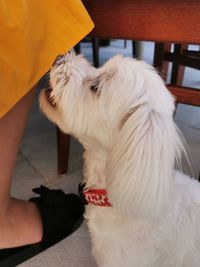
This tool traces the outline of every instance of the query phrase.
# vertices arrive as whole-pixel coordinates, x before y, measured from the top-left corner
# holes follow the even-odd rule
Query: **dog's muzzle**
[[[45,90],[45,97],[49,104],[54,108],[56,107],[56,104],[53,97],[51,95],[52,90],[53,89],[49,88]]]

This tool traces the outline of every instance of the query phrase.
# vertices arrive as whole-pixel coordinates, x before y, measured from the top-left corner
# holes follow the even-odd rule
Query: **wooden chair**
[[[171,78],[170,83],[176,85],[182,85],[184,75],[185,67],[188,67],[200,70],[200,51],[194,50],[189,50],[188,48],[188,44],[174,44],[174,50],[173,52],[171,51],[172,45],[171,43],[156,43],[155,46],[155,50],[154,65],[158,66],[162,69],[162,73],[163,78],[166,78],[164,73],[167,73],[168,69],[168,64],[165,62],[171,62],[172,64]]]
[[[95,24],[95,28],[90,34],[91,38],[128,39],[142,41],[152,41],[161,45],[155,56],[154,62],[156,67],[160,68],[161,72],[165,67],[163,59],[161,56],[166,52],[167,44],[175,43],[178,44],[200,44],[200,15],[199,17],[200,4],[200,0],[166,0],[162,1],[158,0],[153,0],[149,1],[143,0],[84,0],[83,2]],[[200,90],[192,88],[181,87],[176,85],[168,84],[168,88],[176,98],[177,103],[184,103],[189,105],[200,106]],[[65,143],[69,141],[69,136],[61,135],[62,141],[60,143]],[[65,159],[65,165],[67,162],[66,157]],[[64,170],[59,169],[60,173]],[[62,146],[59,150],[63,150]]]

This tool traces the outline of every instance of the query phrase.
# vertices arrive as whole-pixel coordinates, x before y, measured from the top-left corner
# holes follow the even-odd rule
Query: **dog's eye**
[[[90,86],[90,90],[94,92],[97,92],[98,90],[99,84],[99,80],[97,80]]]
[[[96,85],[91,85],[90,88],[91,91],[96,92],[98,90],[98,86]]]

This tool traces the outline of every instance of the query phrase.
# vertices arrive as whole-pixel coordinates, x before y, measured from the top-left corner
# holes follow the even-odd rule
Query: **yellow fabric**
[[[93,24],[87,12],[82,4],[80,0],[0,0],[0,118],[14,106],[39,80],[50,68],[57,55],[64,53],[70,49],[92,30]]]

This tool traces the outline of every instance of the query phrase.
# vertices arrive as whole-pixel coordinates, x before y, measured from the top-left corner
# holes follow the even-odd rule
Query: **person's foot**
[[[70,194],[65,194],[61,189],[49,189],[42,185],[31,190],[38,195],[29,199],[29,202],[22,201],[15,199],[11,199],[10,201],[9,207],[1,203],[0,216],[0,266],[16,266],[47,249],[70,235],[79,228],[83,221],[83,215],[85,208],[83,203],[78,195],[72,193]]]
[[[36,205],[32,202],[28,202],[11,198],[8,207],[4,212],[0,213],[0,249],[10,248],[17,247],[25,245],[32,244],[42,241],[43,231],[42,222],[41,218],[40,213]]]

